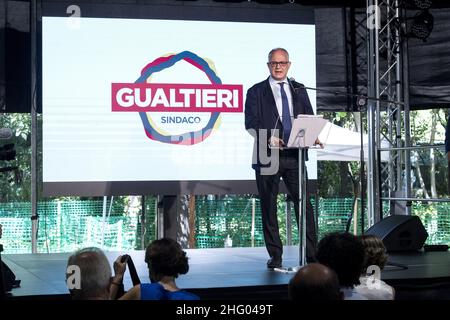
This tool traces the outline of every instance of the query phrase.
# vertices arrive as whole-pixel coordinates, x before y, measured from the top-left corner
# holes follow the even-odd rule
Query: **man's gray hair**
[[[279,47],[277,48],[275,48],[270,51],[268,55],[268,60],[270,63],[271,59],[271,58],[274,52],[278,51],[282,51],[287,55],[288,61],[289,59],[289,54],[287,50],[283,48]]]
[[[71,266],[75,265],[79,267],[80,271],[80,289],[70,289],[73,299],[90,299],[103,298],[108,299],[110,283],[112,273],[110,264],[107,258],[101,249],[94,247],[88,247],[77,251],[69,257],[67,265]]]

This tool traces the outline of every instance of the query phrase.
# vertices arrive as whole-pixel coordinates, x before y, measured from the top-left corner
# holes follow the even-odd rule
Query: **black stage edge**
[[[188,274],[180,276],[177,280],[178,286],[198,294],[204,300],[287,300],[287,285],[293,274],[273,271],[266,268],[267,254],[264,247],[248,248],[192,249],[186,250],[189,258],[190,270]],[[421,300],[450,299],[450,252],[418,252],[395,254],[390,255],[389,261],[394,263],[408,266],[407,270],[393,266],[387,266],[382,272],[382,279],[395,287],[398,300],[406,300],[417,299]],[[2,254],[2,259],[13,271],[21,282],[21,287],[12,290],[10,298],[23,300],[38,299],[46,300],[50,299],[65,300],[69,298],[65,282],[65,271],[67,259],[70,253],[57,253],[53,254]],[[144,251],[139,251],[123,252],[106,252],[111,265],[119,254],[128,253],[132,256],[139,276],[142,282],[148,282],[148,270],[144,260]],[[288,267],[296,267],[298,260],[298,247],[294,246],[284,247],[283,266]],[[126,291],[131,287],[131,280],[127,271],[124,282]]]

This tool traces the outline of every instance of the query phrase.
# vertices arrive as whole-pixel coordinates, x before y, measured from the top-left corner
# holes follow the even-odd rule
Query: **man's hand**
[[[285,145],[285,144],[282,139],[280,139],[276,137],[272,136],[269,140],[269,146],[272,147],[279,147],[281,150]]]

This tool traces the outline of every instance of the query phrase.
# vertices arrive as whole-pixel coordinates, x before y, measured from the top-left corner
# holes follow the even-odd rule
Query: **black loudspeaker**
[[[423,246],[428,236],[428,235],[419,217],[406,215],[392,215],[382,220],[375,224],[365,232],[365,234],[378,236],[383,242],[388,252],[397,251],[409,251],[420,250]]]

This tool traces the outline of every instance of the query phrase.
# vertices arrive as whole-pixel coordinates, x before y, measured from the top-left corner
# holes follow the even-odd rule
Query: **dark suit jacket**
[[[282,133],[282,125],[268,77],[267,79],[255,85],[248,90],[245,105],[245,126],[247,130],[254,129],[256,133],[259,130],[267,130],[267,139],[261,140],[258,134],[255,138],[254,132],[250,131],[255,139],[254,153],[258,159],[254,159],[252,166],[255,170],[263,166],[259,161],[259,148],[264,148],[269,156],[271,151],[268,147],[268,140],[272,134],[272,130],[276,128]],[[292,94],[293,102],[293,108],[294,118],[301,114],[313,114],[313,110],[304,85],[288,79],[290,84],[289,88]]]

